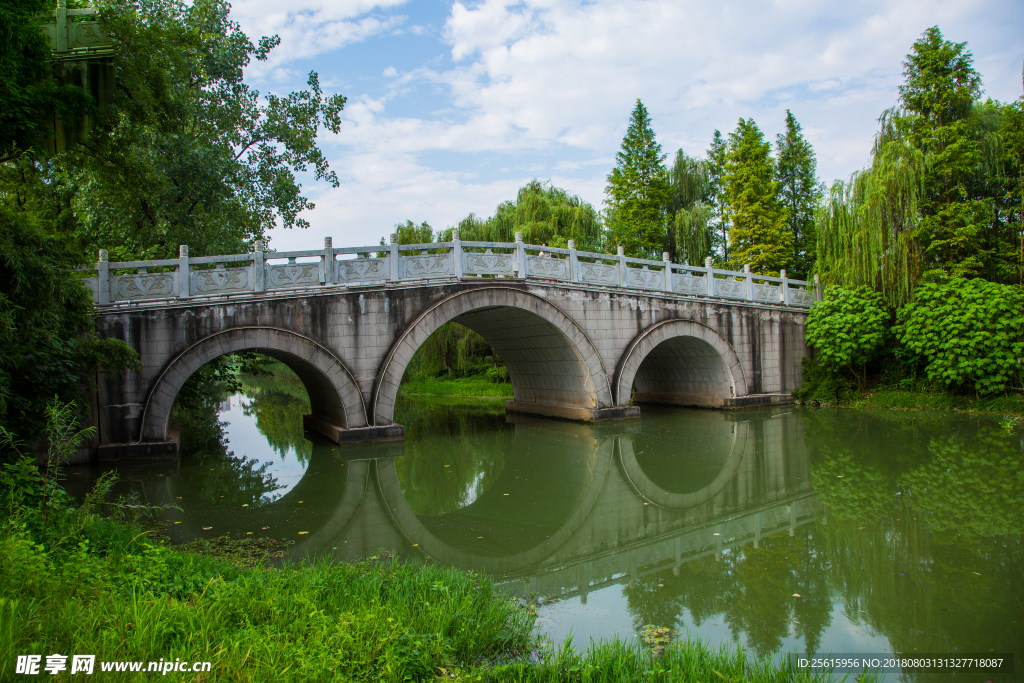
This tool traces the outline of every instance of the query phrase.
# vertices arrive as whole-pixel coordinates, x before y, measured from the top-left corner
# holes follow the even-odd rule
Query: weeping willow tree
[[[669,171],[669,182],[670,192],[666,210],[670,217],[669,252],[673,261],[701,265],[707,255],[711,255],[713,246],[712,224],[713,212],[712,202],[713,186],[710,164],[705,160],[689,156],[680,148],[676,153],[673,165]]]
[[[464,375],[475,366],[489,365],[495,367],[503,363],[487,341],[480,335],[466,326],[450,321],[438,328],[420,347],[415,354],[406,371],[406,378],[425,377],[434,377],[442,375]]]
[[[578,250],[601,251],[603,239],[602,226],[599,214],[590,204],[562,189],[535,179],[520,189],[515,200],[504,202],[497,207],[494,217],[483,219],[471,213],[458,224],[460,236],[464,240],[512,242],[516,232],[522,232],[524,241],[528,243],[564,247],[569,239],[575,240]],[[442,233],[443,240],[450,238],[450,228]]]
[[[890,109],[881,119],[881,132],[876,136],[871,167],[852,175],[848,181],[834,183],[826,200],[816,213],[815,223],[818,245],[817,270],[825,283],[853,287],[865,285],[881,292],[891,306],[899,307],[910,299],[922,269],[921,249],[915,236],[920,217],[920,206],[924,188],[926,166],[924,154],[906,139],[898,112]]]

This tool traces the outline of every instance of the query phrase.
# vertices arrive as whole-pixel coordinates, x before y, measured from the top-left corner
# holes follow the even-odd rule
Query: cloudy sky
[[[637,97],[648,107],[659,142],[670,156],[678,148],[702,156],[715,130],[732,131],[739,117],[753,117],[771,139],[782,129],[786,109],[792,110],[818,153],[820,179],[829,183],[866,165],[878,114],[896,102],[905,54],[924,29],[937,24],[948,40],[968,42],[988,96],[1007,102],[1022,95],[1024,3],[1019,0],[884,0],[828,2],[821,0],[701,0],[592,1],[550,0],[454,2],[430,0],[234,0],[233,17],[251,37],[278,33],[282,43],[267,62],[253,65],[246,77],[263,92],[285,92],[303,87],[307,72],[316,69],[326,90],[348,96],[341,135],[324,134],[319,141],[342,184],[336,189],[304,179],[305,189],[318,206],[307,214],[310,230],[274,231],[271,244],[278,249],[311,248],[332,235],[336,247],[374,244],[406,218],[444,228],[472,212],[485,217],[531,178],[551,181],[601,208],[604,187]]]

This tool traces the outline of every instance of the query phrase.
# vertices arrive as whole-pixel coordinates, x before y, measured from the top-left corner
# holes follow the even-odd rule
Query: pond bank
[[[1024,416],[1024,395],[1011,395],[980,398],[942,393],[932,393],[884,387],[856,394],[848,401],[840,401],[831,405],[840,407],[899,410],[932,410]],[[829,404],[819,403],[827,408]]]
[[[541,645],[534,630],[536,613],[531,605],[505,597],[482,575],[428,564],[402,563],[383,553],[355,564],[320,562],[276,568],[243,565],[218,550],[216,556],[178,550],[151,540],[133,524],[99,519],[83,530],[83,543],[46,546],[33,540],[20,522],[8,519],[0,535],[0,669],[5,679],[21,654],[94,654],[99,661],[167,661],[211,662],[210,671],[193,676],[194,681],[462,680],[487,681],[704,681],[718,678],[757,681],[825,680],[798,676],[765,660],[750,660],[736,648],[711,649],[694,642],[616,642],[593,645],[583,653]],[[107,673],[102,680],[129,681],[148,679],[143,672]]]

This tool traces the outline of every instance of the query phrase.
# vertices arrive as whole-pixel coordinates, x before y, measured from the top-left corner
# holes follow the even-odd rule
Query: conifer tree
[[[729,262],[728,225],[725,209],[724,181],[727,146],[720,131],[716,129],[708,153],[710,192],[713,225],[715,236],[715,246],[721,250],[722,262]]]
[[[764,274],[777,274],[781,268],[787,267],[792,257],[793,237],[787,226],[787,211],[779,202],[775,163],[770,154],[770,146],[753,119],[741,119],[735,132],[731,133],[726,157],[724,183],[726,217],[732,224],[729,232],[732,266],[739,268],[748,263],[754,272]]]
[[[666,242],[666,223],[665,206],[669,196],[668,172],[663,163],[666,157],[651,128],[649,115],[641,101],[637,99],[626,135],[616,156],[616,165],[608,177],[606,206],[612,242],[624,247],[627,254],[640,257],[658,257]]]
[[[793,238],[793,252],[790,264],[791,276],[806,280],[815,261],[816,241],[814,230],[814,212],[823,194],[823,188],[816,175],[816,160],[813,148],[803,135],[801,126],[791,111],[787,110],[786,123],[786,133],[777,135],[778,178],[781,204],[787,208],[787,227]]]

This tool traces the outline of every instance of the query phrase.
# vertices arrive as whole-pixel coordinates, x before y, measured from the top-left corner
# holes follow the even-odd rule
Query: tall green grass
[[[399,390],[399,395],[415,395],[420,394],[426,395],[476,397],[513,398],[512,384],[506,382],[498,383],[490,381],[484,376],[471,376],[451,379],[441,378],[420,378],[408,380],[402,383]]]
[[[384,558],[355,564],[319,563],[277,569],[236,567],[219,560],[187,554],[137,539],[111,545],[105,553],[92,552],[86,542],[71,552],[52,555],[9,522],[0,537],[0,681],[13,679],[16,654],[95,654],[98,660],[156,661],[160,659],[211,660],[212,672],[192,675],[195,681],[393,681],[434,679],[441,668],[466,669],[485,659],[522,656],[531,647],[532,616],[495,592],[492,584],[476,575],[440,567],[405,564]],[[110,673],[103,680],[128,681],[149,679],[146,673]]]

